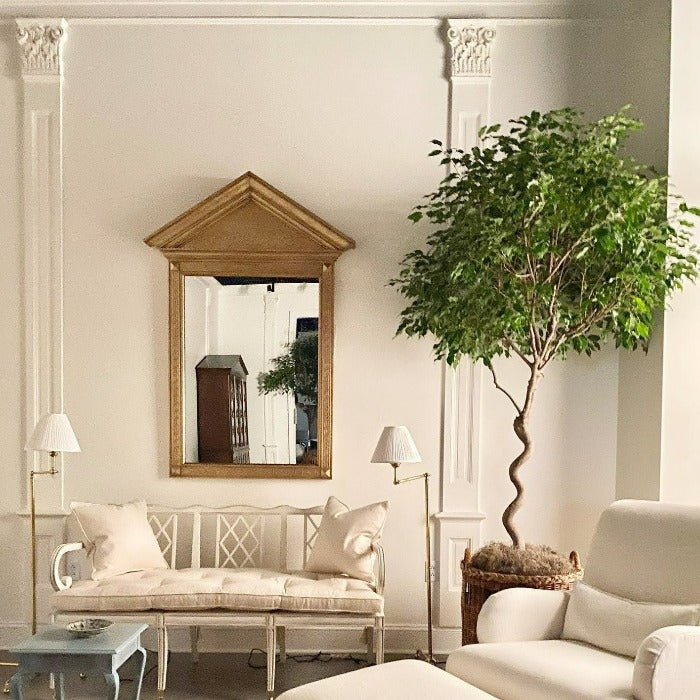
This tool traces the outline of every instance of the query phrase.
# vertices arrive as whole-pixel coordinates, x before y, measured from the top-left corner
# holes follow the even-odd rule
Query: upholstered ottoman
[[[277,700],[427,700],[431,699],[448,700],[494,700],[492,696],[441,670],[422,661],[414,660],[402,660],[369,667],[321,680],[283,692]]]

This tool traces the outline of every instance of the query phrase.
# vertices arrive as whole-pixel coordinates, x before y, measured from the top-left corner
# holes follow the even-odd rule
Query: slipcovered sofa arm
[[[66,590],[72,586],[73,581],[71,576],[62,577],[60,572],[61,562],[64,555],[72,551],[78,551],[84,548],[83,543],[79,542],[61,544],[56,548],[52,556],[50,570],[50,578],[52,586],[55,591]]]
[[[633,695],[636,700],[691,700],[700,697],[700,627],[679,625],[661,628],[650,635],[642,642],[635,659],[633,678]]]
[[[561,638],[569,595],[568,591],[554,591],[525,588],[512,588],[495,593],[488,598],[481,609],[477,622],[477,638],[480,643],[499,642],[536,641]]]

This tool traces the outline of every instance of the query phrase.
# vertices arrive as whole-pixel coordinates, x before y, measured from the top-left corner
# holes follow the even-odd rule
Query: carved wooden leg
[[[162,616],[159,616],[157,625],[158,641],[158,669],[157,696],[159,700],[165,697],[165,693],[167,676],[168,654],[168,632]]]
[[[107,695],[107,700],[117,700],[119,693],[119,685],[120,685],[118,673],[114,671],[110,673],[105,673],[104,676],[107,686],[108,690]]]
[[[199,662],[199,655],[198,644],[200,637],[200,628],[197,626],[190,626],[189,630],[190,632],[190,636],[191,654],[192,662],[195,664]]]
[[[280,656],[278,661],[283,664],[287,662],[286,641],[286,626],[277,626],[277,636]]]
[[[375,617],[374,632],[375,664],[381,664],[384,662],[384,617],[379,615]]]
[[[266,635],[267,633],[267,692],[268,698],[274,698],[275,678],[276,644],[276,636],[277,629],[275,625],[275,621],[274,616],[270,615],[267,620]]]

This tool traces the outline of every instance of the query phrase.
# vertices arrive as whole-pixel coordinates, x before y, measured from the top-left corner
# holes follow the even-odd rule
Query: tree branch
[[[494,384],[496,388],[506,395],[513,405],[518,413],[519,414],[523,412],[521,408],[510,393],[498,383],[497,377],[493,368],[491,364],[487,365],[491,372],[493,379]]]

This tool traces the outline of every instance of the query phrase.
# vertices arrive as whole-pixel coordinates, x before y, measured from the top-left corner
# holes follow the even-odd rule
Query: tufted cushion
[[[371,614],[383,611],[383,598],[365,582],[350,578],[304,572],[285,574],[263,569],[202,568],[174,570],[149,570],[124,574],[99,581],[87,580],[75,582],[71,588],[55,593],[52,600],[54,611],[89,611],[102,612],[158,610],[200,610],[217,609],[266,611],[271,610],[360,613]]]

